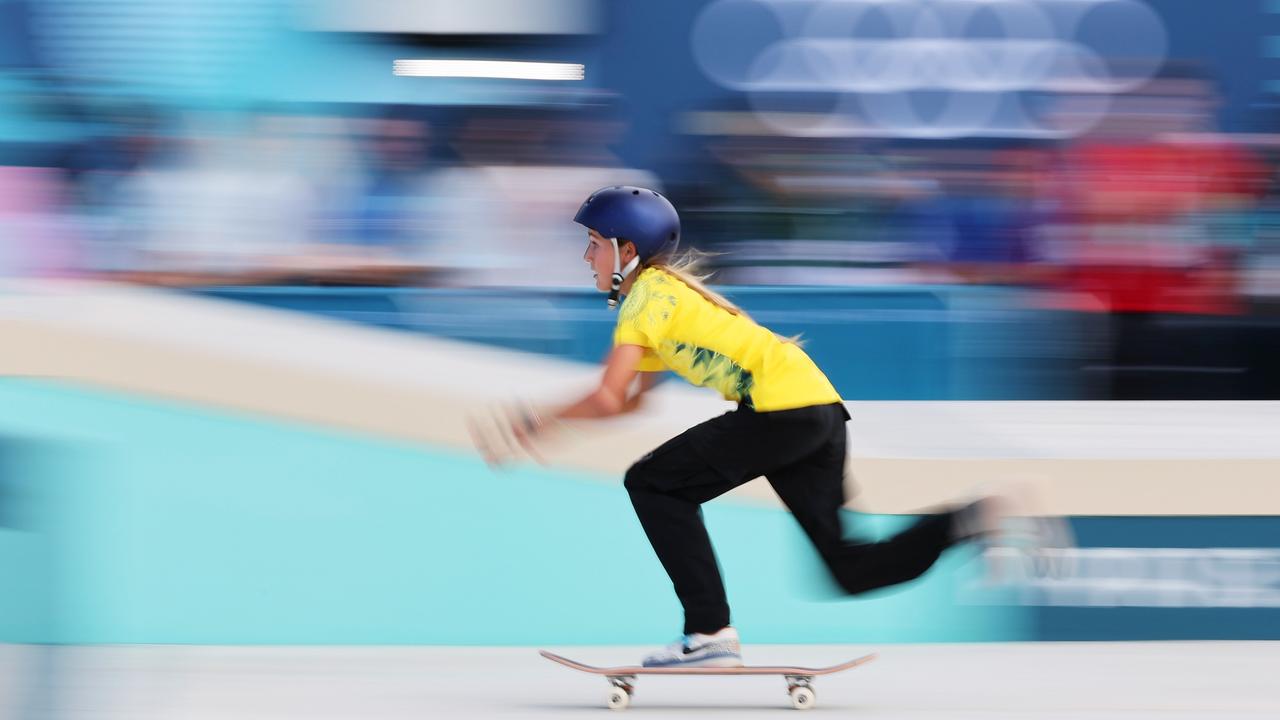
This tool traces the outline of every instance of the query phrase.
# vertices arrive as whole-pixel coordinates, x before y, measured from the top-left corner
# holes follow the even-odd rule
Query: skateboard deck
[[[874,653],[862,656],[844,663],[821,668],[811,668],[795,666],[694,667],[652,667],[634,666],[598,667],[584,664],[541,649],[539,654],[552,661],[578,671],[605,676],[611,686],[607,699],[608,708],[619,710],[624,709],[630,704],[637,675],[782,675],[787,683],[787,690],[795,709],[810,709],[817,699],[812,686],[813,677],[837,673],[870,662],[877,657]]]

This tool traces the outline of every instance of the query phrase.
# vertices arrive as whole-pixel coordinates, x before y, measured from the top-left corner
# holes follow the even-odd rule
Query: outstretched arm
[[[549,424],[563,420],[607,418],[632,412],[641,407],[643,395],[656,385],[660,373],[650,372],[640,372],[636,369],[645,351],[641,345],[623,345],[615,346],[606,360],[604,372],[599,387],[574,403],[542,415],[532,410],[512,423],[512,433],[521,446],[533,456],[539,457],[532,443],[534,437],[545,430]],[[640,378],[638,390],[633,394],[629,394],[638,374]]]
[[[633,412],[640,408],[643,404],[643,399],[650,390],[657,385],[664,372],[642,372],[637,373],[639,374],[639,382],[636,391],[628,397],[623,412],[628,413]]]
[[[506,438],[496,440],[480,423],[472,422],[471,429],[479,449],[491,465],[502,465],[509,458],[513,440],[539,462],[544,461],[534,444],[535,438],[564,420],[605,418],[633,412],[641,406],[643,396],[658,383],[661,372],[641,372],[636,369],[645,353],[644,346],[623,344],[615,347],[606,360],[600,384],[594,390],[575,402],[559,408],[539,411],[527,406],[513,408],[509,411]]]
[[[636,369],[645,350],[641,345],[619,345],[614,348],[606,360],[604,372],[599,387],[576,402],[560,409],[551,414],[548,419],[589,419],[611,417],[633,411],[640,406],[642,395],[656,384],[659,373],[640,373]],[[628,394],[636,378],[640,374],[640,387],[634,395]]]

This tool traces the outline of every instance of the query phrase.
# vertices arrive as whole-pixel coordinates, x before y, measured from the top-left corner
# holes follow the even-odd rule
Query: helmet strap
[[[609,238],[614,250],[613,261],[614,268],[611,277],[611,288],[607,302],[609,308],[617,310],[622,282],[640,265],[640,259],[638,255],[631,260],[624,269],[620,265],[620,253],[617,238]]]

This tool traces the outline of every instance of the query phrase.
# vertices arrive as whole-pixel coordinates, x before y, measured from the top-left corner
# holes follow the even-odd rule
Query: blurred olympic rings
[[[920,136],[1001,135],[1070,135],[1085,131],[1105,114],[1110,95],[1132,91],[1150,79],[1164,62],[1167,38],[1162,20],[1142,0],[719,0],[705,8],[694,23],[691,39],[695,59],[705,75],[724,87],[747,93],[761,119],[791,134]],[[1052,123],[1036,112],[1046,106],[1025,99],[1067,95],[1073,99],[1071,120]],[[824,97],[817,113],[776,112],[800,98]],[[941,97],[939,112],[921,113],[910,95],[928,93]]]

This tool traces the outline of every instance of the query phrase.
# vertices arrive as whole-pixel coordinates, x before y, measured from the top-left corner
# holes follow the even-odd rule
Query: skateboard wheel
[[[610,690],[607,697],[607,706],[613,710],[623,710],[627,708],[630,702],[630,693],[622,688],[616,687]]]
[[[814,706],[816,699],[814,691],[810,687],[794,686],[789,691],[793,707],[798,710],[807,710]]]

